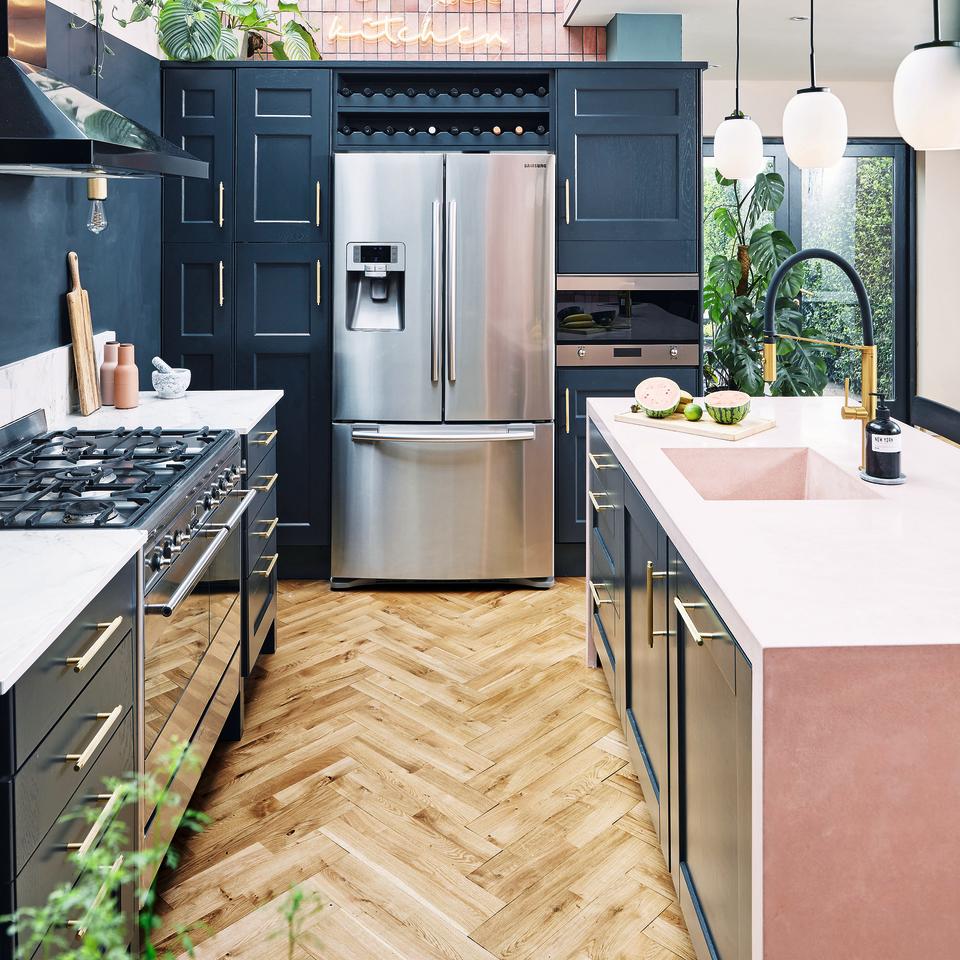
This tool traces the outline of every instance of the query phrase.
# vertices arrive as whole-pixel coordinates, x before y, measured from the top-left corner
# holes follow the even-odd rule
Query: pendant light
[[[894,109],[896,124],[903,139],[915,149],[926,151],[960,149],[960,41],[941,40],[940,0],[934,0],[934,40],[920,44],[901,62],[896,74],[893,91]]]
[[[842,103],[828,88],[817,86],[814,41],[814,0],[810,0],[810,86],[799,90],[788,103],[783,116],[783,138],[786,151],[791,161],[801,169],[830,168],[842,159],[846,147],[848,126],[846,113]]]
[[[736,59],[735,104],[734,112],[723,120],[715,132],[714,145],[714,156],[717,169],[728,180],[753,179],[764,168],[764,151],[761,131],[757,124],[742,112],[740,105],[740,0],[736,1]]]

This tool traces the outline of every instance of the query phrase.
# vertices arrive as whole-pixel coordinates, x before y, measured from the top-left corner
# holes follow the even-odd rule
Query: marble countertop
[[[0,632],[0,694],[7,692],[145,542],[146,534],[141,529],[87,531],[79,530],[18,530],[0,531],[0,608],[3,612],[3,628]]]
[[[902,468],[908,481],[899,487],[867,484],[858,479],[860,424],[840,419],[838,398],[754,399],[754,412],[776,416],[776,428],[735,443],[697,437],[615,421],[615,415],[627,411],[630,399],[605,398],[588,401],[588,413],[708,594],[748,657],[760,657],[764,648],[859,645],[960,644],[960,449],[910,427],[903,426]],[[704,500],[663,451],[692,447],[739,449],[751,447],[811,447],[874,495],[871,499],[821,500]]]
[[[111,406],[102,407],[87,418],[74,413],[51,424],[51,428],[77,427],[81,429],[113,429],[117,427],[160,427],[164,429],[187,429],[205,426],[216,429],[232,429],[243,435],[247,434],[283,396],[283,390],[236,390],[232,391],[188,391],[184,398],[173,400],[160,399],[154,391],[141,391],[140,405],[135,409],[119,410]]]

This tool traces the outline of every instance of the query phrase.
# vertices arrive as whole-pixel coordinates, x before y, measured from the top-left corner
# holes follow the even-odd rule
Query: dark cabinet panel
[[[235,134],[234,73],[228,70],[174,70],[163,70],[163,129],[166,137],[211,166],[208,179],[165,177],[163,184],[164,239],[168,241],[213,242],[232,239],[234,232],[234,152]]]
[[[697,273],[699,268],[700,194],[699,70],[628,69],[558,70],[557,143],[559,200],[558,233],[559,273]]]
[[[330,475],[330,400],[329,298],[326,265],[329,254],[328,244],[241,244],[237,246],[237,387],[255,389],[284,389],[284,395],[277,408],[276,421],[279,434],[277,471],[283,479],[277,484],[280,545],[329,545]]]
[[[316,241],[329,239],[328,197],[330,172],[330,72],[317,69],[252,69],[237,71],[237,240],[251,242],[274,241]]]
[[[161,329],[162,351],[168,363],[189,368],[192,372],[190,390],[228,389],[233,387],[233,320],[234,314],[233,243],[207,244],[178,243],[164,245]]]
[[[697,368],[620,367],[559,368],[557,372],[557,427],[556,502],[557,506],[556,537],[558,543],[584,543],[586,527],[585,507],[586,497],[586,402],[589,397],[632,397],[636,386],[641,380],[651,376],[667,376],[676,381],[681,388],[691,393],[696,392]]]

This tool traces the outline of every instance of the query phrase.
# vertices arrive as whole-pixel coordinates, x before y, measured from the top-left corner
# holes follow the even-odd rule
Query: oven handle
[[[231,531],[235,529],[239,523],[241,518],[257,495],[258,491],[254,489],[249,490],[237,488],[228,492],[228,496],[242,496],[243,498],[229,519],[224,523],[205,524],[203,530],[226,530]]]
[[[145,614],[161,615],[169,618],[192,591],[209,566],[221,546],[230,535],[230,529],[225,525],[217,532],[187,577],[174,592],[166,603],[156,604],[144,604],[144,610]],[[207,533],[209,528],[205,528],[200,531],[201,535]]]

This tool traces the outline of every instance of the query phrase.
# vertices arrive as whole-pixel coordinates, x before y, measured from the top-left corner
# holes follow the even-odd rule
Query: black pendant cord
[[[811,81],[810,86],[811,90],[817,90],[815,51],[814,28],[815,5],[814,0],[810,0],[810,51],[809,55],[810,61],[810,71]]]
[[[960,46],[960,41],[956,40],[944,40],[942,37],[942,30],[940,6],[939,0],[933,0],[933,25],[934,39],[931,41],[915,45],[914,49],[917,50],[940,47],[955,47]]]
[[[934,42],[937,43],[941,42],[941,30],[940,7],[939,0],[933,0],[933,15],[934,37]]]
[[[740,106],[740,57],[741,35],[740,0],[737,0],[736,7],[736,52],[735,75],[735,114],[738,118],[742,116]]]

